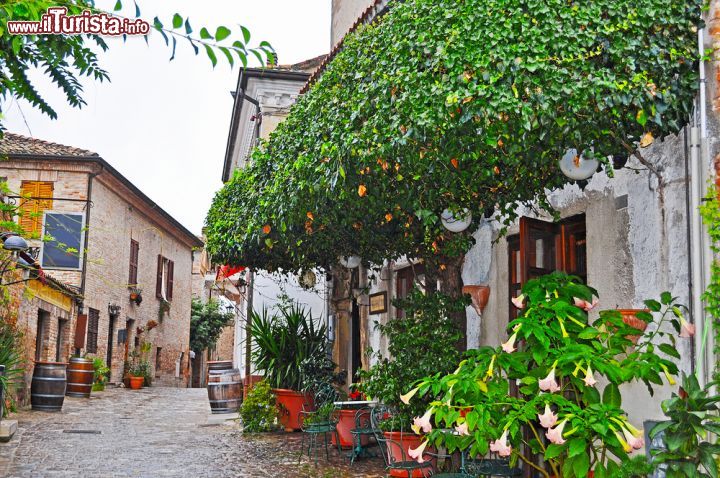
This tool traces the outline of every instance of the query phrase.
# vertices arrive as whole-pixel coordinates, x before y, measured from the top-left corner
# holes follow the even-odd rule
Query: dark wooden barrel
[[[61,411],[65,395],[67,379],[66,372],[67,364],[55,362],[36,362],[35,365],[31,385],[31,404],[33,410],[48,411]]]
[[[212,413],[216,414],[223,413],[234,413],[238,411],[242,401],[242,396],[243,386],[239,369],[217,370],[209,376],[207,388],[209,401]]]
[[[208,370],[208,374],[215,373],[218,371],[227,370],[233,369],[233,361],[207,361]]]
[[[91,394],[92,386],[94,379],[94,369],[92,361],[84,358],[74,357],[70,359],[67,369],[67,386],[66,395],[72,397],[85,398],[89,398]]]

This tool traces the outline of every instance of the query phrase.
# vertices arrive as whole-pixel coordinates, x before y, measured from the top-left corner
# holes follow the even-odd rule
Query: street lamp
[[[9,232],[4,233],[0,234],[0,238],[3,242],[3,249],[14,252],[26,251],[29,247],[25,239],[15,233]]]

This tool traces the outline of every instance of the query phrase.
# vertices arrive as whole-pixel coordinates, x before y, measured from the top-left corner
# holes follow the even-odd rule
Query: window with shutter
[[[163,271],[164,259],[162,255],[158,255],[157,267],[156,284],[156,298],[163,298]]]
[[[557,223],[552,223],[526,217],[521,217],[519,234],[508,237],[508,265],[509,299],[513,298],[518,296],[523,285],[529,280],[558,270],[579,276],[583,281],[587,281],[586,237],[585,214],[565,219]],[[509,300],[509,318],[512,320],[517,317],[517,309]]]
[[[129,273],[128,285],[133,287],[137,286],[138,269],[139,255],[139,243],[136,241],[131,239],[130,248]]]
[[[174,279],[174,262],[170,260],[167,260],[167,266],[166,276],[167,280],[166,287],[166,294],[165,299],[172,302]]]
[[[98,332],[99,328],[99,311],[90,307],[88,317],[86,353],[97,353]]]
[[[54,186],[53,182],[31,181],[22,181],[20,193],[22,197],[19,207],[19,224],[27,235],[39,236],[42,230],[43,212],[48,210],[52,210],[53,204],[53,194]]]
[[[397,270],[396,273],[396,290],[395,299],[404,299],[409,295],[416,283],[422,286],[424,282],[425,269],[423,264],[417,264]],[[404,317],[404,312],[401,308],[396,308],[396,317],[400,318]]]

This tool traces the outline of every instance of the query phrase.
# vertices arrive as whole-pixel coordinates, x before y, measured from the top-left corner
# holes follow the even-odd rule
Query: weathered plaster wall
[[[368,7],[374,3],[374,0],[332,0],[331,41],[331,47],[335,46],[345,35],[358,18]]]

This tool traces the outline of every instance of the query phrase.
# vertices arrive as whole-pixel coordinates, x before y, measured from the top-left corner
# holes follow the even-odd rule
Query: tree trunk
[[[462,269],[464,262],[465,254],[454,257],[435,256],[432,260],[426,260],[426,283],[432,282],[434,286],[435,277],[439,279],[439,292],[453,298],[461,298],[463,285],[462,274]],[[451,315],[460,330],[462,337],[458,344],[458,348],[463,351],[467,349],[467,319],[466,312],[463,310]],[[425,288],[429,293],[433,293],[433,288]]]

